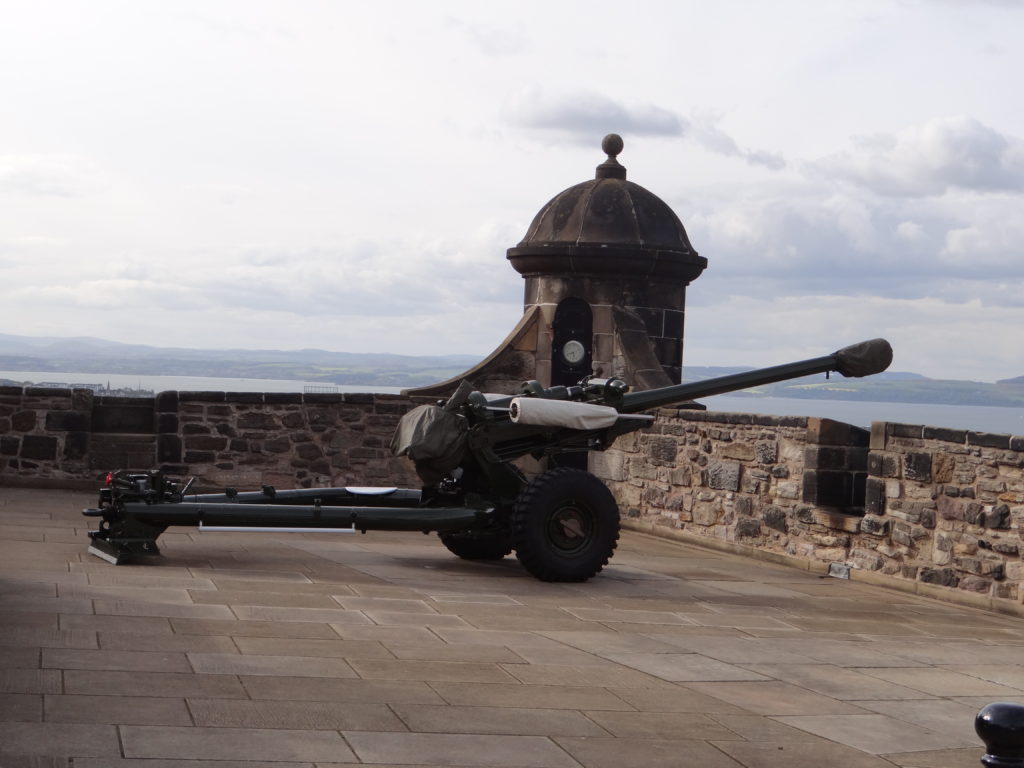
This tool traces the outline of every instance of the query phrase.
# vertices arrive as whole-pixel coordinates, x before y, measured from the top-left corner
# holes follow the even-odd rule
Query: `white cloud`
[[[518,25],[509,25],[487,24],[468,22],[456,17],[447,17],[447,23],[455,29],[463,31],[480,52],[487,56],[513,56],[529,52],[533,47],[530,38],[522,27]]]
[[[918,196],[941,195],[953,189],[984,191],[1024,191],[1024,141],[1001,133],[971,117],[934,118],[894,135],[876,135],[855,140],[854,148],[822,159],[809,165],[812,171],[822,175],[863,186],[879,194],[889,196]]]
[[[100,185],[99,171],[94,163],[81,156],[59,155],[12,155],[0,156],[0,188],[31,195],[62,197],[81,197],[96,189]]]
[[[422,353],[491,351],[521,315],[522,281],[504,259],[542,203],[569,185],[591,177],[604,133],[622,133],[629,176],[672,204],[710,268],[688,291],[688,346],[720,351],[724,362],[777,362],[898,330],[898,364],[927,373],[959,373],[968,353],[979,377],[1020,375],[1000,348],[1017,344],[1024,277],[1021,205],[1024,102],[1013,98],[1024,63],[1018,12],[992,5],[867,0],[849,5],[784,0],[746,7],[741,25],[729,4],[646,2],[625,13],[605,2],[490,4],[458,0],[394,5],[180,0],[166,5],[111,0],[14,3],[0,28],[0,70],[18,74],[0,81],[0,211],[0,323],[11,333],[93,336],[182,346],[305,347]]]
[[[688,129],[688,121],[672,111],[653,104],[625,104],[598,92],[583,90],[560,93],[548,93],[537,87],[526,87],[512,94],[505,110],[507,119],[527,129],[575,143],[592,144],[595,138],[611,132],[647,136],[673,137],[682,135]]]
[[[899,223],[896,228],[896,235],[900,238],[904,240],[913,242],[921,239],[923,235],[923,229],[921,225],[914,221],[907,220]]]
[[[891,370],[916,372],[930,377],[992,381],[1017,375],[1024,370],[1024,345],[1012,342],[1016,335],[1008,329],[1024,327],[1024,306],[993,308],[980,301],[954,302],[931,298],[914,300],[823,294],[803,297],[733,296],[712,307],[688,308],[685,365],[745,365],[766,366],[820,355],[861,340],[878,337],[888,338],[895,351]]]
[[[740,148],[734,139],[718,127],[718,120],[708,115],[700,115],[693,118],[691,125],[690,135],[702,146],[707,150],[727,157],[735,157],[745,160],[749,165],[760,166],[773,170],[779,170],[785,167],[786,163],[781,155],[764,150],[753,150]]]

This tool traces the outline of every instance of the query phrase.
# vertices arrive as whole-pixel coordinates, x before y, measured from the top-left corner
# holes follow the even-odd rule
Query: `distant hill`
[[[379,353],[345,353],[314,349],[290,350],[248,350],[240,349],[206,350],[123,344],[89,337],[65,338],[32,338],[0,334],[0,370],[61,372],[66,371],[101,374],[168,375],[235,378],[294,379],[341,384],[385,386],[416,386],[430,384],[455,376],[480,361],[483,357],[472,355],[410,356]]]
[[[0,370],[143,375],[169,375],[260,379],[292,379],[336,384],[409,387],[431,384],[456,376],[482,360],[480,355],[410,356],[379,353],[346,353],[315,349],[291,350],[205,350],[126,344],[89,337],[61,337],[39,338],[0,334]],[[1003,380],[994,384],[959,380],[933,380],[916,373],[888,371],[865,379],[847,379],[837,374],[828,379],[819,375],[736,392],[743,397],[774,397],[1024,407],[1024,376]],[[685,366],[683,379],[689,382],[738,373],[753,368]]]
[[[864,379],[845,378],[835,373],[828,378],[821,374],[735,392],[736,397],[779,397],[805,399],[826,399],[885,402],[924,403],[948,405],[981,405],[1007,407],[1024,407],[1024,377],[991,383],[956,380],[933,380],[916,373],[887,371]],[[752,368],[684,367],[684,381],[696,381],[741,372]]]

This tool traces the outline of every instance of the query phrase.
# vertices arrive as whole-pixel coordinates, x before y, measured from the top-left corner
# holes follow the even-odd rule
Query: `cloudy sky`
[[[491,352],[522,315],[522,280],[504,259],[540,207],[560,190],[593,176],[603,134],[621,133],[629,178],[663,198],[677,212],[709,267],[688,291],[685,363],[693,365],[769,364],[818,355],[861,339],[885,335],[897,350],[894,368],[937,377],[991,381],[1024,374],[1024,99],[1024,2],[953,0],[578,2],[419,2],[0,0],[0,333],[40,336],[88,336],[164,346],[326,349],[414,354]]]

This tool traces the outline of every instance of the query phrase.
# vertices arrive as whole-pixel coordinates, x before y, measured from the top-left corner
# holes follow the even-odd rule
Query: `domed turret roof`
[[[507,256],[515,269],[525,276],[547,274],[594,274],[639,277],[647,275],[692,281],[707,267],[707,260],[695,251],[680,220],[667,204],[642,186],[626,180],[626,169],[616,160],[623,147],[622,138],[610,133],[601,144],[608,158],[597,167],[595,178],[566,189],[542,207],[533,220],[524,239],[515,247],[508,249]]]

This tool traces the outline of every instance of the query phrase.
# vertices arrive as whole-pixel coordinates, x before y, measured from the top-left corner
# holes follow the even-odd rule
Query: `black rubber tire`
[[[517,499],[512,514],[513,541],[518,559],[527,571],[540,580],[552,582],[582,582],[595,575],[607,564],[617,545],[620,525],[618,507],[610,491],[598,478],[587,472],[572,468],[557,468],[546,472],[534,479]]]
[[[502,559],[512,552],[513,548],[511,538],[507,535],[486,533],[462,532],[444,532],[437,534],[447,549],[460,558],[468,560],[485,561],[494,561]]]

